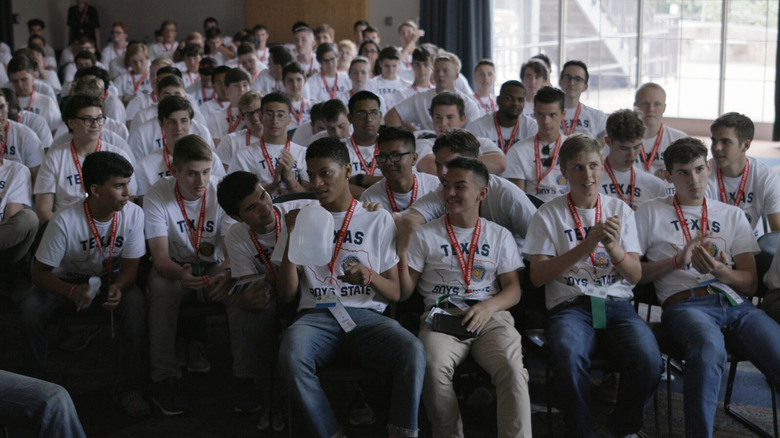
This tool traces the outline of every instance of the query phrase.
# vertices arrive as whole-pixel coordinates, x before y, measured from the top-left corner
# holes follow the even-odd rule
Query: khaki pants
[[[530,405],[528,387],[528,374],[523,364],[521,338],[514,326],[513,318],[508,311],[495,312],[478,337],[464,340],[442,333],[434,332],[429,324],[423,321],[419,336],[426,350],[427,362],[422,396],[435,438],[454,437],[463,437],[463,427],[452,379],[456,367],[471,353],[477,363],[489,373],[497,394],[497,424],[499,437],[532,437]]]
[[[179,310],[182,302],[209,302],[208,293],[214,286],[201,290],[188,289],[182,285],[181,281],[164,278],[153,267],[149,274],[147,300],[149,306],[148,319],[150,344],[151,376],[153,382],[159,382],[170,377],[181,378],[181,369],[176,357],[175,344]],[[243,337],[243,330],[248,313],[237,306],[235,296],[227,298],[224,302],[227,314],[233,360],[233,374],[238,378],[255,377],[257,368],[247,351]],[[212,276],[217,275],[222,267],[217,263],[200,274]]]
[[[11,268],[11,265],[22,259],[29,250],[35,238],[38,229],[39,221],[37,216],[33,210],[25,208],[15,214],[0,226],[0,263],[7,268]]]

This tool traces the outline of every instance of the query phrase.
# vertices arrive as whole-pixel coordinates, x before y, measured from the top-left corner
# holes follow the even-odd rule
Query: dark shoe
[[[261,403],[255,380],[251,378],[242,378],[234,377],[234,409],[236,412],[243,413],[255,412],[261,409]]]
[[[129,416],[136,418],[146,416],[150,414],[150,407],[146,401],[138,391],[130,391],[119,395],[115,396],[115,400]]]
[[[210,371],[211,364],[206,354],[205,346],[200,342],[192,341],[188,343],[187,352],[188,357],[187,366],[187,370],[190,372],[206,373]]]
[[[170,416],[182,414],[188,407],[188,403],[181,393],[181,387],[180,382],[176,379],[172,377],[153,384],[153,401],[155,405],[159,407],[163,414]]]
[[[287,418],[286,420],[286,411],[275,409],[271,409],[271,424],[273,431],[277,432],[281,432],[285,430]]]

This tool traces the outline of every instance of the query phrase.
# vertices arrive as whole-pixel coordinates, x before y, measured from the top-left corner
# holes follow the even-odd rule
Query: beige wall
[[[377,28],[382,39],[382,44],[394,45],[398,46],[400,43],[397,30],[400,23],[412,19],[419,23],[420,7],[420,0],[371,0],[369,6],[369,22],[373,27]],[[384,23],[386,17],[392,17],[392,25],[388,26]]]

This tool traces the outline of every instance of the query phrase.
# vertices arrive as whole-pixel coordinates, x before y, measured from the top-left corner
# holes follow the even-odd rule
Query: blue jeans
[[[597,426],[590,408],[590,373],[591,359],[599,342],[599,349],[604,351],[620,374],[616,408],[609,417],[609,431],[614,435],[625,435],[638,432],[642,427],[644,409],[657,388],[662,370],[661,354],[654,336],[646,324],[636,313],[629,301],[606,301],[607,328],[598,330],[593,328],[590,300],[581,298],[574,304],[557,309],[548,316],[546,331],[547,342],[550,348],[553,373],[553,382],[560,408],[569,433],[573,436],[597,437]]]
[[[83,429],[72,401],[67,391],[60,386],[52,383],[0,370],[0,424],[19,427],[32,428],[38,437],[67,438],[77,438],[86,436]]]
[[[683,388],[686,436],[707,437],[712,435],[721,377],[725,369],[727,357],[726,347],[749,360],[776,385],[780,382],[780,325],[747,300],[738,306],[732,306],[723,294],[714,294],[690,299],[674,304],[662,313],[662,323],[673,341],[683,350],[686,363]]]
[[[114,312],[117,323],[117,336],[119,345],[118,358],[118,373],[114,391],[118,393],[134,390],[140,390],[143,384],[145,334],[146,330],[146,308],[144,296],[140,289],[135,286],[123,293],[120,303]],[[45,292],[33,286],[28,292],[21,306],[21,322],[24,337],[22,341],[25,369],[27,374],[36,377],[45,377],[47,345],[46,326],[54,310],[63,307],[75,314],[75,305],[64,296]],[[87,312],[109,312],[100,306],[105,300],[106,292],[102,291],[93,301]]]
[[[416,437],[419,405],[425,371],[425,353],[421,342],[394,320],[367,309],[347,308],[348,312],[358,327],[346,334],[327,309],[311,310],[301,315],[283,334],[279,364],[293,398],[308,420],[313,434],[318,437],[331,437],[339,431],[339,425],[316,375],[317,370],[331,362],[337,353],[344,354],[348,362],[360,367],[392,372],[393,378],[388,429],[390,433]]]

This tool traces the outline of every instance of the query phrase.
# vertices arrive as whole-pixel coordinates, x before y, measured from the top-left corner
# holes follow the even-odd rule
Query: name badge
[[[608,292],[608,288],[601,285],[601,283],[592,283],[587,286],[583,292],[585,295],[599,298],[606,299]]]
[[[729,286],[721,282],[713,282],[709,287],[715,290],[720,293],[724,293],[731,304],[733,306],[739,305],[744,301],[740,295]]]
[[[336,306],[340,303],[337,296],[333,293],[329,291],[322,295],[316,298],[315,308],[332,308]]]
[[[346,309],[340,301],[336,297],[336,301],[334,306],[328,308],[328,309],[337,321],[341,328],[347,333],[353,330],[356,326],[356,324],[352,318],[351,318]]]

